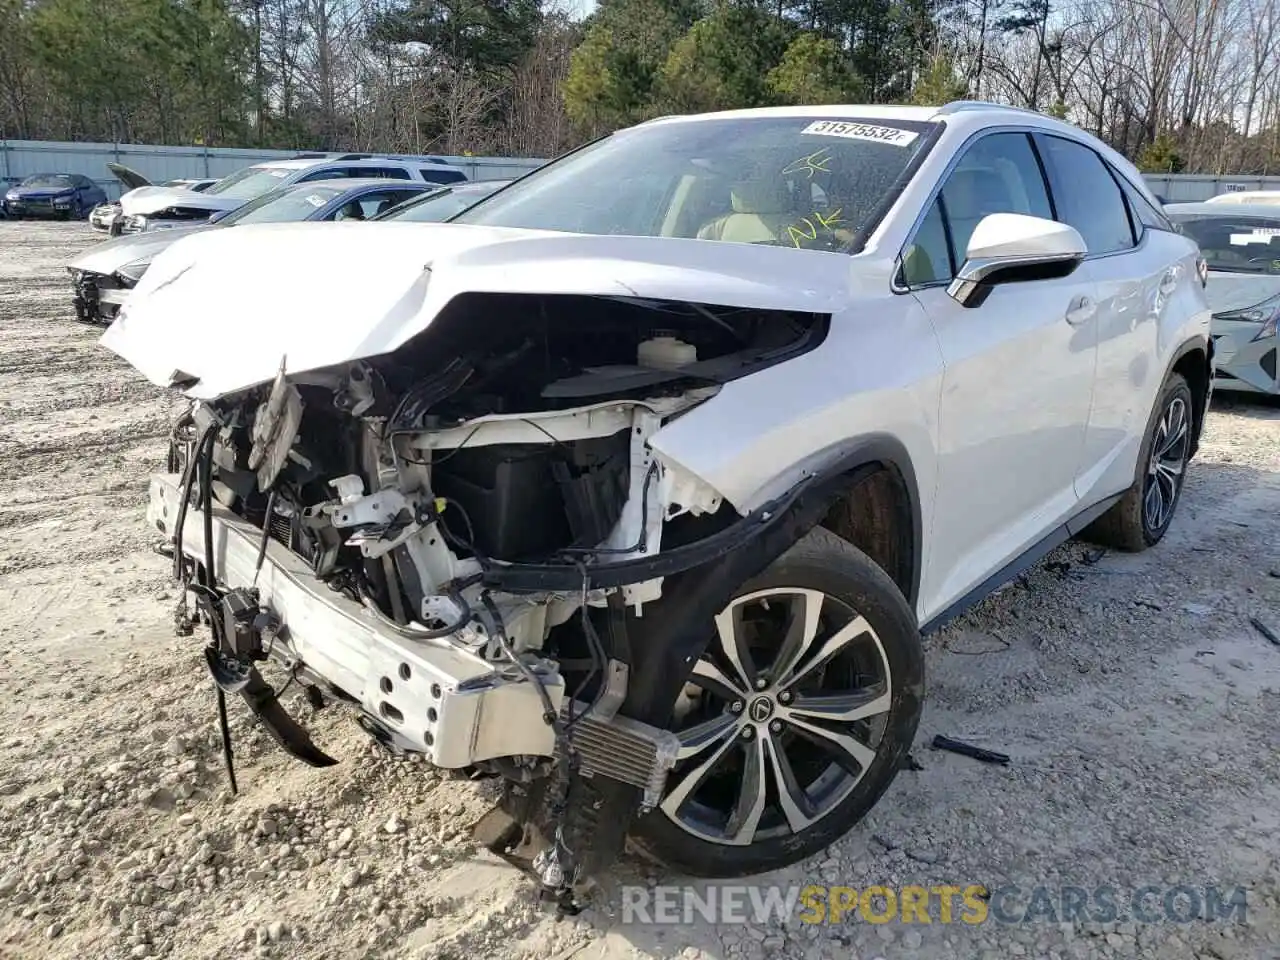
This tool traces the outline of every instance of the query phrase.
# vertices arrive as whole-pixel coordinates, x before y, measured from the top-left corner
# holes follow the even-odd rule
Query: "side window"
[[[365,176],[373,178],[394,179],[406,180],[410,179],[409,173],[403,168],[391,168],[368,168],[355,172],[357,176]]]
[[[1132,248],[1136,242],[1124,196],[1102,159],[1093,150],[1082,144],[1058,136],[1036,135],[1049,174],[1059,220],[1076,228],[1082,235],[1089,255],[1112,253]]]
[[[996,213],[1015,213],[1052,219],[1052,210],[1041,169],[1028,137],[1022,133],[1000,133],[984,137],[968,148],[950,174],[912,241],[904,251],[902,267],[904,283],[913,286],[952,279],[957,268],[965,259],[970,239],[979,222],[988,215]]]
[[[296,182],[307,182],[343,178],[349,178],[350,172],[347,168],[335,167],[325,167],[304,175]]]
[[[1046,218],[1052,218],[1052,211],[1039,163],[1026,135],[1018,133],[988,135],[975,143],[961,158],[942,189],[942,204],[949,228],[956,263],[964,262],[972,233],[982,219],[993,213],[1015,213]]]
[[[935,199],[917,231],[912,243],[904,250],[902,260],[902,281],[909,286],[918,286],[950,279],[954,273],[940,199]]]
[[[1176,228],[1164,213],[1151,204],[1139,191],[1120,174],[1112,168],[1111,171],[1128,200],[1131,211],[1139,223],[1148,228],[1176,232]]]
[[[389,210],[411,196],[417,196],[416,191],[398,190],[380,190],[360,196],[359,202],[364,212],[365,219],[370,219]]]
[[[459,182],[465,180],[466,176],[459,171],[444,170],[433,168],[422,168],[421,173],[424,181],[428,182],[444,184]]]

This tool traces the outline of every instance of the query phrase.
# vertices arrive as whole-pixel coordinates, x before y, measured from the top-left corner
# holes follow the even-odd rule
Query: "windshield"
[[[469,208],[498,189],[503,184],[495,184],[491,186],[455,189],[451,188],[431,192],[406,202],[378,219],[383,219],[410,222],[442,222]]]
[[[228,198],[245,200],[254,198],[281,185],[282,180],[292,172],[289,168],[273,167],[247,167],[216,182],[203,191],[208,194],[218,194]]]
[[[73,185],[69,178],[61,175],[45,174],[39,174],[27,178],[19,184],[23,187],[31,187],[65,189],[70,189]]]
[[[870,231],[914,158],[922,151],[935,124],[898,120],[868,121],[825,118],[817,114],[800,117],[728,118],[709,120],[661,122],[620,131],[537,171],[456,218],[454,222],[592,234],[690,238],[830,250],[843,249]]]
[[[1275,218],[1255,217],[1243,217],[1229,213],[1175,218],[1184,234],[1196,241],[1210,270],[1246,273],[1280,274],[1280,210]]]
[[[252,200],[221,219],[220,224],[285,222],[304,221],[326,205],[348,188],[327,186],[312,183],[299,186],[291,186],[274,190]]]

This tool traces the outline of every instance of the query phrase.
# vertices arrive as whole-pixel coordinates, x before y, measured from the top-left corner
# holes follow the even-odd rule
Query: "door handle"
[[[1090,297],[1081,295],[1072,301],[1065,315],[1066,322],[1074,326],[1078,326],[1090,320],[1096,315],[1097,305]]]

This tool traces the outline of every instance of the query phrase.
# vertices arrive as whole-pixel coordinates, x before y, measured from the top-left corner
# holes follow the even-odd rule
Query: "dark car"
[[[487,180],[453,184],[409,200],[379,214],[377,220],[400,220],[410,222],[443,222],[469,208],[509,184],[511,180]]]
[[[89,178],[78,174],[45,174],[32,175],[6,191],[3,204],[6,212],[12,218],[32,217],[85,218],[90,210],[107,199],[105,192]]]

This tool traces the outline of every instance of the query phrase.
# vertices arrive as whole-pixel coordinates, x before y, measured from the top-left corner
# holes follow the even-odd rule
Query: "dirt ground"
[[[1172,531],[1157,549],[1132,557],[1071,544],[928,643],[928,703],[914,755],[921,769],[904,771],[871,817],[824,855],[768,880],[779,884],[1017,886],[1020,890],[1113,887],[1122,903],[1137,888],[1245,889],[1245,917],[1184,922],[1040,911],[1033,922],[930,922],[625,924],[619,906],[623,883],[683,882],[628,861],[610,875],[589,911],[558,922],[534,902],[531,882],[473,847],[466,828],[489,805],[487,788],[384,756],[336,707],[307,718],[318,743],[344,762],[327,772],[302,768],[265,741],[233,703],[241,794],[227,794],[217,746],[214,698],[199,658],[200,637],[177,639],[171,631],[175,592],[143,520],[146,475],[160,464],[173,404],[96,343],[100,332],[73,322],[64,262],[97,238],[85,224],[0,223],[0,957],[4,960],[168,957],[195,960],[244,956],[315,958],[754,958],[1259,957],[1280,957],[1280,832],[1280,650],[1249,623],[1252,616],[1280,634],[1280,407],[1253,403],[1216,403]],[[929,749],[935,732],[972,740],[1012,756],[1005,768]]]

